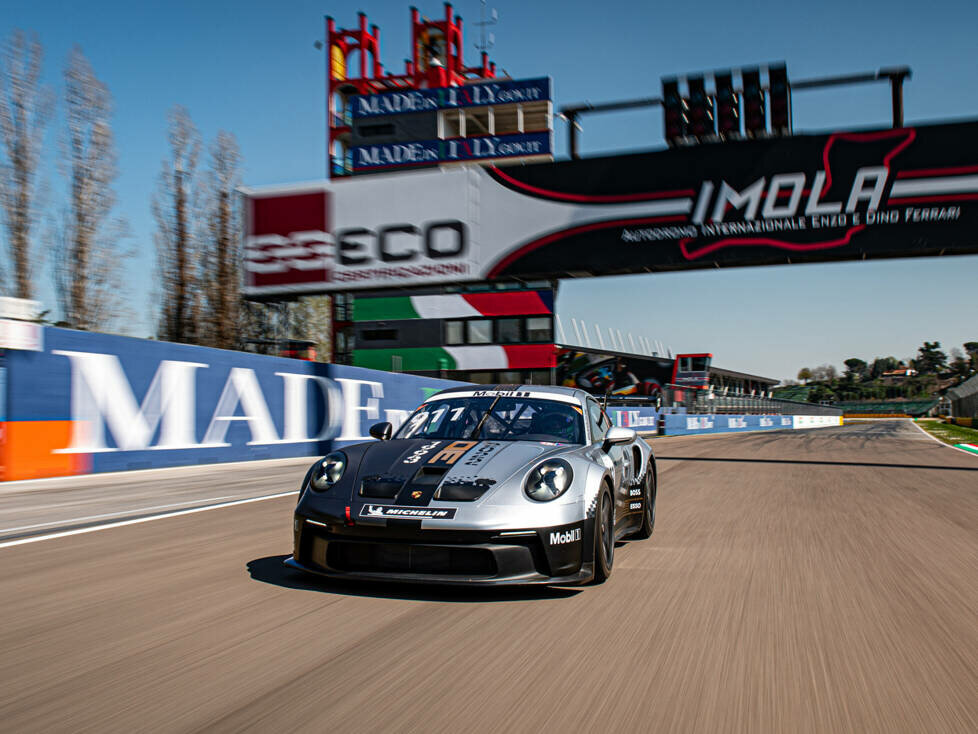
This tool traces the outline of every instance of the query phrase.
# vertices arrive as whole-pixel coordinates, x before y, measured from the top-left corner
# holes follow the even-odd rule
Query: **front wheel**
[[[594,555],[594,571],[593,584],[603,583],[611,574],[613,565],[615,544],[614,531],[614,504],[610,493],[607,489],[603,489],[600,495],[595,518]]]
[[[636,539],[646,539],[650,537],[654,531],[655,519],[655,508],[657,487],[656,486],[656,478],[654,470],[650,464],[647,470],[643,482],[643,521],[641,527],[631,536]]]

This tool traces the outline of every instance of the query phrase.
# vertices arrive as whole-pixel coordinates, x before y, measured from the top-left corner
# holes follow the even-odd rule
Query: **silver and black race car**
[[[631,430],[613,426],[593,396],[578,389],[529,385],[469,386],[447,389],[431,396],[393,433],[391,423],[374,424],[369,433],[379,440],[347,446],[314,463],[304,479],[294,518],[294,550],[287,566],[325,575],[403,581],[493,585],[538,583],[575,584],[604,581],[612,571],[616,541],[625,537],[648,538],[654,530],[657,470],[650,446]]]

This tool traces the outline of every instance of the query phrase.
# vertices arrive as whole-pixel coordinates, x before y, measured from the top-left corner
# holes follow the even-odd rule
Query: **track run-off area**
[[[597,587],[475,590],[337,582],[304,576],[281,566],[291,549],[291,515],[295,494],[238,502],[297,490],[308,459],[41,481],[0,487],[0,730],[13,732],[150,731],[513,731],[978,732],[978,457],[944,447],[907,421],[892,420],[811,430],[654,439],[659,467],[657,526],[652,539],[621,544],[610,581]]]

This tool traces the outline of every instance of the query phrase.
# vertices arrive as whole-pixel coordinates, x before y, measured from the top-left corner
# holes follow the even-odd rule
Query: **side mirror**
[[[603,448],[606,452],[611,446],[627,444],[635,440],[637,434],[634,430],[622,427],[613,427],[608,430],[604,440]]]
[[[391,438],[393,430],[392,424],[389,422],[380,422],[370,427],[369,432],[370,436],[378,440],[385,441]]]

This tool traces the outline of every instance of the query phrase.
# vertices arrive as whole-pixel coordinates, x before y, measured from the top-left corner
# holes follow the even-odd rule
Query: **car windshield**
[[[560,443],[583,444],[585,439],[582,409],[575,404],[542,398],[516,397],[489,394],[485,396],[459,396],[432,400],[420,406],[399,429],[394,438],[469,439],[547,441]]]

